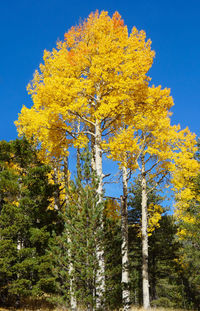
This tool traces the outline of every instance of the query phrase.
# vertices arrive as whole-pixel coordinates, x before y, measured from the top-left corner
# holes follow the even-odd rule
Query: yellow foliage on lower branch
[[[157,228],[161,227],[160,226],[159,221],[161,220],[163,211],[163,208],[159,205],[151,203],[148,207],[148,236],[151,236],[153,231]],[[138,232],[138,237],[141,237],[141,225],[139,224],[133,224],[132,226],[136,228],[137,226]]]
[[[148,212],[149,216],[148,223],[148,235],[150,236],[155,229],[156,228],[160,227],[159,221],[160,221],[162,216],[161,216],[163,212],[163,208],[159,205],[151,203],[148,207]]]

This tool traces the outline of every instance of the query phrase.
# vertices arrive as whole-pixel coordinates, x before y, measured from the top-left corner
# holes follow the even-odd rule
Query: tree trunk
[[[129,269],[128,248],[128,220],[127,199],[127,192],[128,194],[127,187],[127,182],[128,178],[127,173],[127,168],[125,167],[124,166],[122,170],[123,174],[123,196],[121,196],[121,222],[122,242],[121,248],[122,258],[122,277],[121,281],[122,285],[122,294],[123,310],[125,311],[130,310],[130,300],[129,279]]]
[[[77,158],[76,156],[77,160],[77,166],[76,164],[77,170],[77,177],[80,182],[81,180],[81,154],[80,147],[77,147]],[[79,136],[80,132],[80,120],[78,120],[77,129],[77,133]]]
[[[72,311],[77,311],[77,302],[75,294],[74,285],[75,279],[74,281],[73,270],[74,270],[73,263],[71,260],[72,256],[70,248],[68,250],[69,266],[69,270],[70,286],[69,290],[70,294],[70,307]],[[69,233],[67,239],[69,246],[72,242]]]
[[[69,270],[70,286],[69,290],[70,296],[70,306],[72,311],[77,311],[77,301],[75,296],[74,285],[73,269],[73,263],[71,260],[72,256],[70,248],[70,246],[67,251],[68,251],[69,265]],[[68,158],[66,157],[64,157],[64,173],[65,187],[68,188],[69,186],[69,175],[68,162]],[[69,232],[67,232],[67,241],[69,246],[72,242],[71,243],[71,238]],[[66,207],[67,209],[68,201],[68,195],[66,195]]]
[[[148,266],[148,221],[147,200],[147,191],[146,178],[145,167],[144,156],[141,157],[142,163],[142,178],[141,182],[142,190],[142,201],[141,205],[142,209],[142,271],[143,291],[143,305],[144,309],[146,309],[150,308],[149,287]]]
[[[105,284],[105,270],[104,251],[100,241],[97,245],[96,253],[99,266],[97,271],[96,280],[96,309],[99,310],[104,310],[104,306]],[[101,139],[101,125],[99,121],[97,119],[95,126],[95,158],[95,168],[98,180],[98,184],[97,193],[99,197],[98,204],[102,204],[103,194],[103,181],[102,164],[102,160]],[[103,232],[103,212],[100,217],[100,226]]]
[[[92,134],[90,138],[91,144],[91,164],[92,172],[94,173],[96,169],[95,158],[95,138]],[[90,130],[95,136],[95,126],[91,126],[90,129]]]

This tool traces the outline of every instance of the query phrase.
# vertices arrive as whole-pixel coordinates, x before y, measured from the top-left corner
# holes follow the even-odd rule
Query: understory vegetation
[[[42,63],[27,88],[33,102],[32,108],[23,107],[16,124],[20,138],[9,142],[0,141],[0,306],[17,309],[43,306],[65,310],[109,311],[120,310],[126,311],[143,306],[145,311],[150,308],[199,309],[200,302],[200,148],[195,135],[187,128],[181,129],[180,125],[171,125],[173,100],[169,89],[151,85],[148,72],[152,65],[155,54],[144,31],[138,31],[135,27],[129,33],[118,11],[109,17],[108,12],[97,12],[89,15],[88,19],[68,31],[63,42],[59,41],[51,53],[45,50]],[[117,193],[115,184],[121,187]]]

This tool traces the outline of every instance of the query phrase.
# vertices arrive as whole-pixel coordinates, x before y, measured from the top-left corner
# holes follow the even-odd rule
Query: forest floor
[[[58,308],[54,309],[44,308],[37,308],[35,309],[34,307],[29,309],[30,308],[18,308],[20,309],[13,308],[8,308],[10,309],[2,308],[0,306],[0,311],[31,311],[35,310],[33,311],[69,311],[68,309]],[[180,309],[162,308],[152,308],[149,310],[154,311],[187,311],[184,309]],[[130,311],[146,311],[142,308],[135,307],[133,306]],[[84,311],[84,309],[79,309],[79,311]],[[119,310],[114,310],[117,311],[121,311]],[[195,311],[194,309],[193,311]]]

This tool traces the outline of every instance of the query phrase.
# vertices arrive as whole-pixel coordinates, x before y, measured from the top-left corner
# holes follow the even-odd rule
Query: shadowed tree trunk
[[[97,283],[96,290],[96,309],[99,310],[103,310],[104,308],[105,283],[105,270],[104,251],[102,245],[99,244],[101,244],[100,242],[97,246],[97,257],[99,266],[97,271],[96,280],[96,285]],[[102,162],[102,158],[101,141],[102,137],[101,136],[101,125],[99,121],[97,120],[95,124],[95,144],[94,148],[95,152],[95,167],[98,180],[98,184],[97,193],[99,197],[98,204],[102,204],[103,192],[103,181]],[[100,225],[103,232],[103,213],[101,213],[100,220]]]
[[[70,285],[69,293],[70,291],[70,306],[72,311],[77,311],[77,301],[74,292],[75,292],[74,287],[74,280],[73,273],[74,267],[73,269],[73,264],[72,259],[71,261],[72,256],[70,248],[68,249],[69,267]],[[68,190],[69,184],[69,175],[68,160],[68,156],[64,157],[64,174],[65,186]],[[71,243],[71,238],[69,232],[67,234],[67,240],[69,246]],[[68,195],[66,195],[66,207],[67,209],[68,201]],[[77,156],[78,158],[78,154],[77,152]]]
[[[122,171],[123,175],[123,196],[121,196],[121,222],[122,242],[121,250],[122,256],[122,277],[121,281],[122,285],[122,295],[123,309],[124,311],[129,310],[130,310],[130,301],[129,280],[129,269],[128,248],[128,221],[127,200],[127,182],[128,178],[127,169],[126,167],[123,167]]]
[[[150,308],[149,287],[148,266],[148,221],[147,200],[147,187],[146,178],[145,167],[144,156],[141,157],[142,165],[141,179],[142,191],[142,201],[141,205],[142,209],[142,271],[143,291],[143,305],[144,309],[146,309]]]

